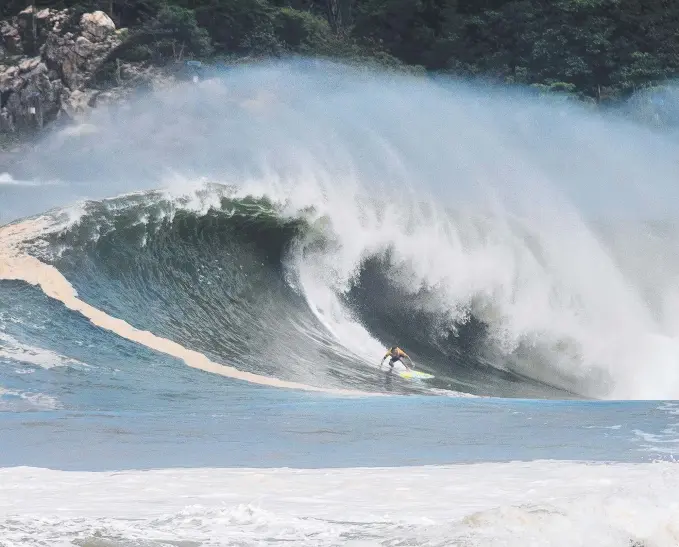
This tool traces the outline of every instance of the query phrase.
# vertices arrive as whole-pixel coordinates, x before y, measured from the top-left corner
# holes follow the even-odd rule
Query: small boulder
[[[19,67],[20,72],[24,73],[29,72],[33,70],[41,64],[41,57],[38,56],[26,59],[20,62]]]
[[[16,77],[18,73],[18,68],[15,66],[10,66],[3,70],[0,70],[0,91],[5,91],[13,88]]]
[[[63,112],[71,119],[82,119],[90,110],[90,103],[96,92],[87,90],[89,91],[74,90],[62,97],[61,107]]]
[[[6,50],[10,55],[19,55],[23,53],[23,48],[20,34],[17,28],[13,26],[6,21],[0,21],[0,38],[3,43]]]
[[[115,33],[115,25],[108,15],[101,11],[94,11],[96,12],[83,14],[80,22],[80,26],[82,30],[82,35],[91,42],[100,42],[104,40],[110,35]]]
[[[0,132],[9,134],[15,132],[15,126],[13,122],[12,118],[6,108],[2,108],[0,111]]]
[[[84,37],[85,36],[81,36],[76,39],[74,49],[76,54],[81,57],[84,58],[90,57],[94,52],[94,46],[91,41]]]
[[[50,18],[51,14],[51,10],[48,8],[47,8],[40,10],[36,15],[36,19],[39,21],[43,22],[47,22]]]

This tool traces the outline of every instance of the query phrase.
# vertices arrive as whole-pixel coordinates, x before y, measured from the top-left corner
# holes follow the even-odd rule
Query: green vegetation
[[[128,28],[127,40],[118,57],[157,63],[180,59],[207,59],[213,56],[275,56],[298,54],[354,60],[370,60],[392,66],[421,67],[431,72],[534,86],[539,93],[557,91],[570,96],[605,103],[627,97],[635,90],[678,76],[679,70],[679,3],[654,0],[35,0],[37,7],[70,7],[80,11],[99,9],[109,14],[119,28]],[[27,0],[4,0],[0,12],[3,17],[15,14],[27,5]]]

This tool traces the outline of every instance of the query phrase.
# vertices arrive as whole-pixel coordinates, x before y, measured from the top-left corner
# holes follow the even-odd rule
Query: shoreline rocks
[[[116,52],[123,42],[123,35],[107,14],[101,11],[83,14],[77,22],[70,10],[36,9],[29,7],[14,17],[0,22],[0,135],[36,135],[48,125],[60,120],[78,120],[99,104],[110,104],[126,96],[132,88],[168,77],[161,69],[139,63],[123,63],[115,59]]]

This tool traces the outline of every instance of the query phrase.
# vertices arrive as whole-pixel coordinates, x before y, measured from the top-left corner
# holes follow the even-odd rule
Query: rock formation
[[[72,119],[87,112],[94,105],[115,101],[140,79],[157,77],[152,68],[121,63],[114,60],[116,49],[122,44],[122,32],[117,30],[112,20],[103,12],[84,13],[78,20],[69,10],[36,9],[29,7],[10,20],[0,21],[0,134],[29,133],[41,129],[47,124],[61,118]],[[106,85],[98,85],[96,81],[103,68],[108,68]]]

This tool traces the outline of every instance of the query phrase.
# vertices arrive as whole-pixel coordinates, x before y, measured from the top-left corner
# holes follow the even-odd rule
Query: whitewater
[[[246,65],[93,112],[85,124],[55,128],[32,149],[0,169],[0,545],[164,546],[231,545],[574,545],[667,546],[679,544],[679,475],[674,462],[679,446],[679,249],[676,135],[643,127],[622,115],[524,91],[300,60]],[[405,380],[379,361],[394,343],[404,348],[430,380]]]

